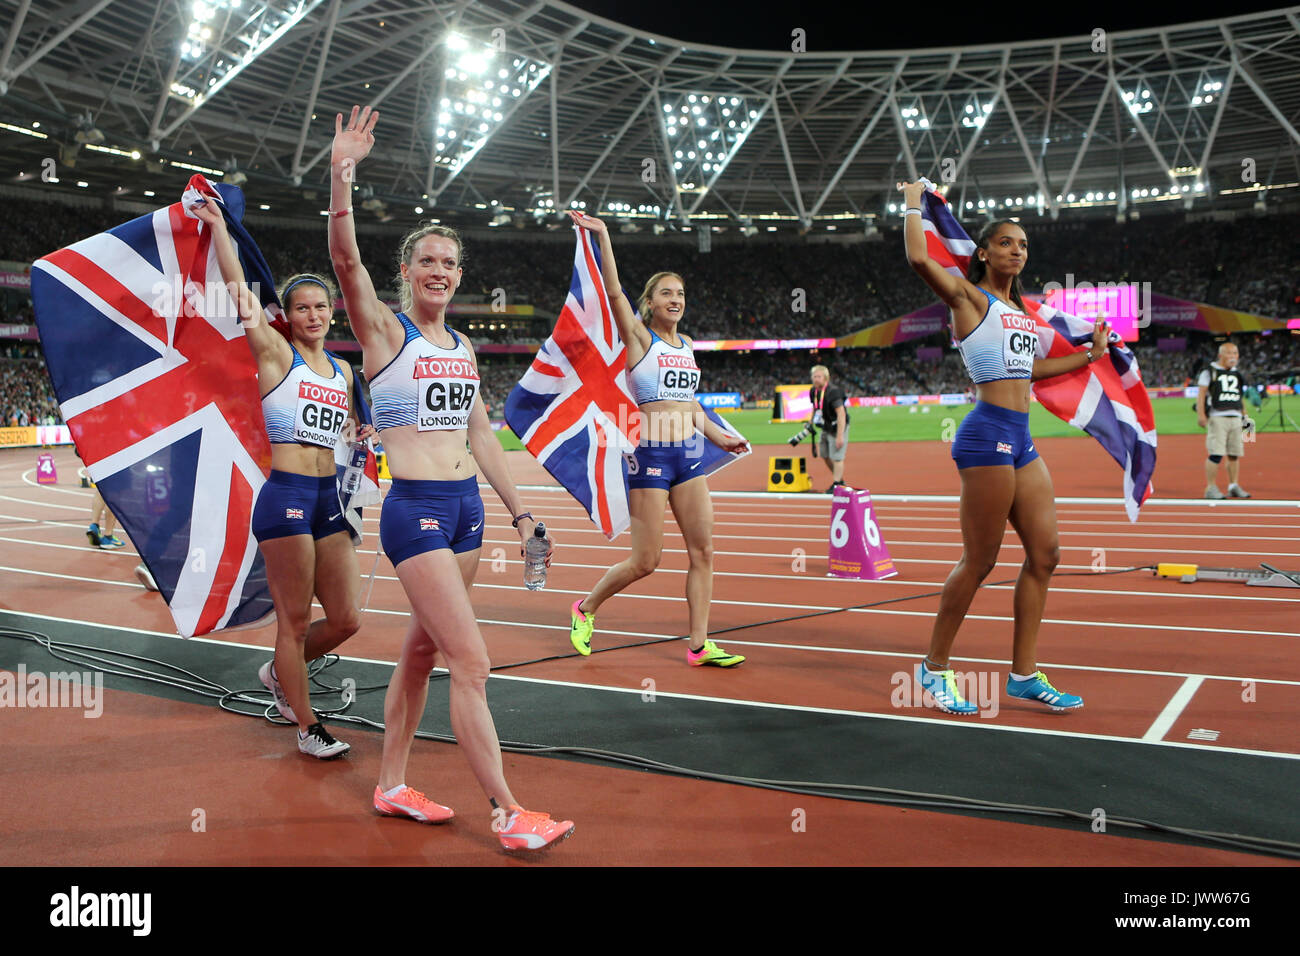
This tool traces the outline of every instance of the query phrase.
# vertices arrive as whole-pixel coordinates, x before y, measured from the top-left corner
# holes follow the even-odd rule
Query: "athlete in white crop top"
[[[414,734],[424,713],[430,673],[440,653],[450,672],[451,725],[472,770],[494,810],[492,827],[505,849],[539,850],[572,834],[574,823],[521,809],[506,783],[498,740],[485,694],[490,663],[468,594],[478,566],[485,518],[477,483],[480,472],[498,494],[523,542],[537,525],[524,508],[479,393],[476,359],[471,345],[446,327],[446,311],[462,276],[460,240],[454,231],[434,224],[415,229],[404,240],[399,254],[404,312],[397,316],[377,295],[359,254],[351,205],[356,170],[372,148],[378,114],[355,106],[346,124],[338,114],[331,159],[330,253],[354,333],[363,348],[363,367],[373,386],[382,438],[394,480],[381,513],[380,538],[412,607],[411,623],[385,700],[385,742],[373,803],[377,811],[432,824],[450,819],[453,813],[407,785],[407,766]]]
[[[640,426],[640,445],[629,464],[629,505],[631,516],[631,556],[608,570],[589,595],[571,607],[571,643],[584,656],[589,654],[595,614],[602,603],[657,567],[661,552],[665,504],[670,505],[686,542],[689,564],[686,585],[690,627],[687,663],[697,666],[732,667],[745,661],[743,656],[730,654],[707,638],[712,582],[712,507],[705,476],[691,473],[700,464],[699,450],[703,437],[729,452],[744,451],[749,443],[721,429],[705,415],[695,396],[700,378],[691,340],[679,332],[686,301],[681,276],[663,271],[651,277],[641,297],[639,319],[622,291],[607,225],[597,218],[570,212],[575,223],[598,236],[601,251],[602,275],[624,345],[631,391],[639,407],[635,414]]]
[[[1058,358],[1037,358],[1035,324],[1020,294],[1020,278],[1030,250],[1024,228],[1011,220],[989,223],[977,239],[966,278],[955,276],[929,257],[921,211],[923,199],[937,210],[944,201],[935,194],[927,197],[922,183],[900,183],[906,202],[904,234],[909,264],[951,310],[953,332],[976,387],[977,403],[959,428],[951,450],[961,478],[960,514],[964,548],[962,558],[947,579],[932,630],[928,656],[917,666],[917,678],[943,711],[967,716],[979,710],[959,692],[948,659],[959,627],[980,584],[995,565],[1008,519],[1015,527],[1026,554],[1016,587],[1012,669],[1007,681],[1006,694],[1060,711],[1082,707],[1082,698],[1058,691],[1037,668],[1037,637],[1050,579],[1060,557],[1053,489],[1047,467],[1034,449],[1027,429],[1031,381],[1079,370],[1106,353],[1107,327],[1098,321],[1091,348]]]
[[[357,600],[360,584],[358,562],[336,488],[335,444],[344,428],[364,441],[375,433],[370,425],[357,429],[352,368],[346,363],[336,363],[322,347],[333,316],[334,296],[326,278],[307,274],[290,280],[280,294],[289,329],[288,338],[270,325],[257,299],[247,287],[221,213],[208,203],[193,210],[211,230],[222,276],[235,291],[247,341],[256,359],[271,447],[271,476],[258,492],[252,523],[263,556],[277,623],[275,659],[263,664],[258,677],[272,693],[281,716],[298,726],[298,750],[322,759],[337,757],[350,748],[327,731],[311,708],[307,676],[307,664],[338,647],[360,628]],[[319,600],[326,617],[312,622],[312,595]]]

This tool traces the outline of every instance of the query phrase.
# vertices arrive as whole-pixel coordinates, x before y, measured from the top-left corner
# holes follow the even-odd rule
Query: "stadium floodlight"
[[[190,104],[183,115],[160,133],[162,137],[170,135],[190,113],[218,92],[248,65],[318,7],[323,0],[255,0],[245,3],[240,0],[200,0],[189,7],[191,17],[180,45],[180,56],[170,92],[185,99]]]
[[[449,52],[444,72],[443,91],[436,114],[436,136],[434,162],[449,173],[443,188],[477,155],[503,123],[506,115],[501,109],[506,97],[517,99],[534,91],[550,74],[552,65],[523,56],[515,56],[508,61],[500,57],[496,46],[453,31],[444,40]]]
[[[704,191],[719,177],[748,137],[759,114],[759,110],[748,108],[744,98],[697,91],[687,93],[675,100],[663,103],[665,130],[672,137],[680,127],[695,141],[682,144],[686,150],[674,150],[674,171],[678,173],[679,186],[684,186],[683,180],[703,179],[707,182]]]

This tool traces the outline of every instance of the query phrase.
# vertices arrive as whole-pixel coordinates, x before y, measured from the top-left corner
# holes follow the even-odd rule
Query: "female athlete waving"
[[[952,275],[929,256],[921,216],[922,184],[905,182],[905,242],[909,263],[951,310],[953,336],[976,388],[977,402],[957,431],[951,453],[961,476],[960,515],[964,554],[946,581],[932,632],[929,654],[917,668],[918,680],[945,712],[966,715],[979,711],[960,694],[948,658],[957,632],[982,581],[994,568],[1008,519],[1018,534],[1026,554],[1014,595],[1013,659],[1005,690],[1009,696],[1036,701],[1058,711],[1082,708],[1083,698],[1056,690],[1036,664],[1037,638],[1051,576],[1060,558],[1053,488],[1048,470],[1036,451],[1028,430],[1030,381],[1074,371],[1106,354],[1106,323],[1097,321],[1091,348],[1056,359],[1036,359],[1036,324],[1025,309],[1019,278],[1028,256],[1028,239],[1020,225],[1008,219],[990,223],[981,231],[965,279]]]
[[[402,313],[394,314],[378,296],[359,255],[351,204],[355,168],[371,151],[378,114],[355,106],[346,125],[338,115],[332,153],[332,194],[328,245],[353,330],[363,349],[363,367],[371,387],[374,413],[394,480],[381,512],[381,541],[412,606],[412,618],[386,698],[384,753],[373,805],[382,813],[406,816],[422,822],[442,822],[454,814],[406,785],[406,769],[415,731],[423,715],[435,653],[441,652],[450,673],[451,727],[497,817],[493,826],[506,849],[541,849],[572,834],[574,823],[521,809],[505,782],[499,743],[485,693],[491,664],[468,597],[482,548],[484,512],[475,474],[475,463],[511,513],[523,543],[536,524],[523,510],[500,444],[490,426],[480,394],[476,358],[470,343],[446,325],[446,310],[462,277],[463,249],[455,231],[431,224],[409,233],[399,248]]]

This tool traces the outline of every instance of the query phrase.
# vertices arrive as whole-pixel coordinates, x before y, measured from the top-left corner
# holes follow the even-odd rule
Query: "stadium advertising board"
[[[726,392],[724,393],[697,393],[696,398],[703,408],[741,408],[743,403],[743,396],[736,392]]]

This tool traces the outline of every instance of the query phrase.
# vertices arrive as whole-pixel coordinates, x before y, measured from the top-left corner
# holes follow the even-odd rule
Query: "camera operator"
[[[1201,372],[1197,380],[1198,391],[1196,408],[1199,426],[1207,429],[1208,459],[1205,466],[1207,482],[1205,498],[1214,499],[1252,497],[1238,483],[1240,457],[1243,453],[1243,427],[1253,427],[1253,423],[1244,417],[1243,400],[1246,379],[1237,368],[1239,357],[1238,346],[1226,341],[1219,348],[1217,361]],[[1227,496],[1217,486],[1218,465],[1226,453],[1229,484]]]
[[[829,370],[822,364],[811,369],[812,387],[810,397],[813,407],[812,424],[821,428],[819,452],[831,471],[832,483],[826,492],[833,493],[836,486],[844,484],[842,478],[848,442],[849,418],[845,404],[845,393],[840,387],[829,385]]]

